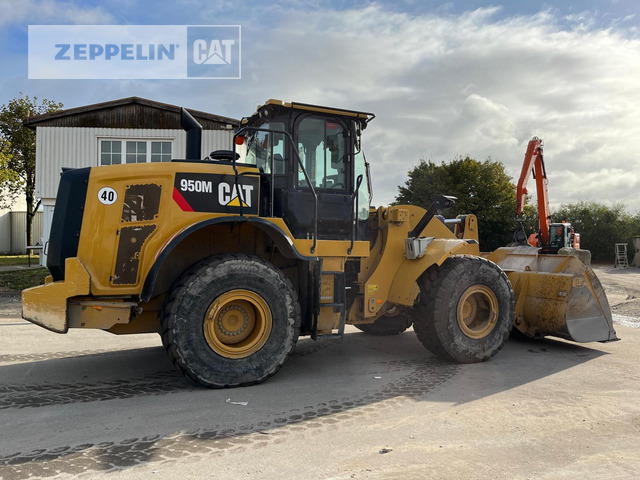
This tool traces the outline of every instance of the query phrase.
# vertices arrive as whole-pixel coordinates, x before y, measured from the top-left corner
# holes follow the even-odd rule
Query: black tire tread
[[[436,291],[442,282],[444,274],[452,265],[445,265],[441,266],[435,266],[431,268],[424,274],[420,280],[420,299],[414,307],[416,313],[416,317],[422,317],[422,321],[414,321],[414,330],[418,338],[425,348],[435,355],[444,359],[453,360],[444,348],[438,339],[435,321],[435,297],[432,293]]]
[[[448,307],[449,293],[453,290],[461,275],[469,268],[479,269],[487,267],[500,272],[502,278],[509,287],[511,295],[511,312],[513,312],[514,304],[513,291],[506,275],[497,265],[485,258],[467,255],[450,256],[440,267],[435,266],[428,270],[420,279],[421,298],[415,307],[417,315],[414,321],[414,330],[422,344],[430,351],[440,358],[450,361],[461,363],[472,363],[480,361],[486,361],[502,349],[509,337],[513,323],[509,323],[506,332],[501,334],[497,347],[491,352],[489,356],[472,359],[454,355],[448,345],[443,344],[442,338],[446,337],[447,322],[437,320],[447,318],[449,312]],[[477,266],[469,267],[475,263]],[[452,273],[457,270],[457,274]]]
[[[208,387],[219,388],[251,386],[265,381],[276,373],[286,361],[298,340],[300,328],[300,306],[297,294],[290,281],[282,272],[263,259],[252,255],[240,254],[223,254],[203,259],[190,267],[176,280],[165,300],[161,324],[161,335],[163,345],[171,362],[182,373],[193,381]],[[180,298],[183,293],[196,278],[201,270],[208,267],[214,268],[231,260],[243,260],[260,264],[269,268],[278,274],[292,294],[293,305],[288,305],[287,309],[293,309],[293,314],[297,321],[297,325],[294,325],[294,336],[291,347],[285,357],[280,361],[274,364],[269,372],[264,377],[250,381],[221,385],[212,383],[199,376],[189,368],[175,345],[174,316],[170,314],[176,311],[180,303]]]

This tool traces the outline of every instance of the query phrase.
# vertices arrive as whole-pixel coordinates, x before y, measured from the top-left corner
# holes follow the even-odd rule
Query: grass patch
[[[28,266],[28,257],[25,253],[25,255],[0,255],[0,266]],[[36,255],[31,255],[31,265],[37,265],[40,258]]]
[[[0,272],[0,287],[8,288],[14,290],[21,291],[21,290],[35,286],[44,284],[44,279],[49,273],[48,269],[44,268],[37,268],[35,269],[23,270],[7,272]]]

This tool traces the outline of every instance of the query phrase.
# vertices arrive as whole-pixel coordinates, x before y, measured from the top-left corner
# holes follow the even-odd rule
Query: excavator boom
[[[519,180],[517,186],[517,206],[516,215],[519,216],[523,213],[526,195],[529,193],[526,187],[532,172],[536,181],[540,235],[540,241],[544,246],[549,244],[550,213],[546,171],[543,156],[543,140],[537,137],[533,137],[528,144]]]

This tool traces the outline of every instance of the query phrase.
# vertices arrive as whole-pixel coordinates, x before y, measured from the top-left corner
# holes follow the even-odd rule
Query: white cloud
[[[100,24],[109,23],[113,17],[101,7],[86,7],[70,1],[46,0],[0,0],[0,10],[2,14],[0,18],[0,25],[6,25],[16,23],[36,24],[40,23],[81,24]]]
[[[461,154],[483,159],[488,156],[504,162],[512,176],[518,176],[527,141],[535,134],[545,140],[551,200],[554,205],[581,200],[620,201],[640,209],[640,199],[635,190],[640,173],[638,158],[640,82],[640,42],[614,30],[593,30],[591,18],[585,12],[571,20],[577,24],[572,30],[562,29],[556,16],[547,11],[534,15],[495,20],[496,9],[481,9],[457,16],[436,14],[416,16],[392,12],[376,5],[344,12],[319,11],[310,16],[291,12],[277,29],[264,34],[260,45],[247,45],[252,61],[243,69],[256,75],[248,89],[246,84],[241,90],[252,97],[274,97],[374,111],[378,115],[366,133],[367,155],[372,164],[377,203],[391,202],[407,171],[422,157],[447,161]]]
[[[552,206],[585,199],[613,203],[620,201],[640,210],[640,195],[636,195],[640,179],[640,45],[630,21],[616,23],[608,29],[597,29],[587,12],[569,19],[550,9],[531,15],[504,17],[496,7],[455,15],[444,9],[428,14],[404,14],[376,4],[340,11],[319,7],[310,9],[258,5],[243,13],[243,80],[184,83],[170,82],[38,82],[38,95],[65,101],[68,107],[132,95],[138,95],[236,117],[249,114],[268,97],[376,112],[377,117],[365,132],[365,149],[371,162],[376,204],[392,202],[398,187],[421,157],[443,162],[467,154],[482,161],[488,156],[504,162],[513,178],[519,174],[527,142],[534,134],[544,139]],[[216,13],[206,8],[198,11],[198,23],[208,23]],[[235,17],[226,23],[238,23]]]

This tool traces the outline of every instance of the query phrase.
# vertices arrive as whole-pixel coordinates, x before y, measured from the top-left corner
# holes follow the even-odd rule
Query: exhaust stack
[[[181,127],[186,133],[186,146],[185,159],[202,159],[201,151],[202,131],[202,126],[185,108],[181,108],[181,119],[180,123]]]

